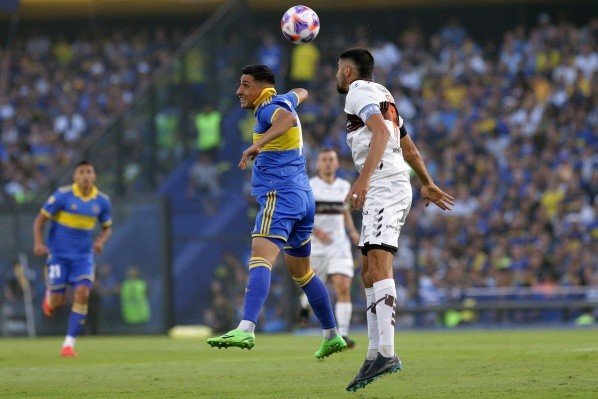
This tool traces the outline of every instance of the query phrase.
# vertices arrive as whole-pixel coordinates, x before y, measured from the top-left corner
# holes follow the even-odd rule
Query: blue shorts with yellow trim
[[[46,261],[46,287],[50,290],[61,290],[66,288],[67,284],[75,284],[81,281],[86,280],[93,282],[94,278],[94,272],[93,255],[80,255],[73,257],[61,257],[51,254]]]
[[[257,201],[260,206],[260,210],[257,215],[252,237],[261,237],[278,238],[285,242],[284,248],[299,248],[303,246],[310,240],[313,229],[315,210],[315,203],[312,191],[282,189],[269,192],[265,194],[256,196]]]

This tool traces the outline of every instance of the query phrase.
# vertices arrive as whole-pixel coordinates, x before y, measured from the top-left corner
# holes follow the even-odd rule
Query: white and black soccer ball
[[[320,21],[318,15],[309,7],[301,5],[297,5],[288,9],[284,14],[281,20],[281,28],[283,36],[292,43],[297,44],[310,42],[318,35],[320,28]]]

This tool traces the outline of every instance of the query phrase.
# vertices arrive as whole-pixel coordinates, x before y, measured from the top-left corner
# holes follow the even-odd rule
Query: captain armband
[[[366,122],[371,115],[376,114],[382,114],[380,108],[378,104],[369,104],[365,106],[364,106],[359,113],[359,116],[362,121]]]

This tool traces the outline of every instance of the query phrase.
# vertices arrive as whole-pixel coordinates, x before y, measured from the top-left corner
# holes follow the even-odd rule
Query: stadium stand
[[[322,146],[335,148],[341,157],[342,177],[356,177],[344,139],[344,117],[334,78],[336,58],[342,49],[355,45],[366,46],[377,56],[376,78],[392,90],[409,131],[439,184],[455,195],[458,204],[451,213],[423,207],[416,189],[413,208],[402,233],[395,267],[402,326],[431,327],[439,324],[573,322],[580,316],[596,317],[598,276],[598,17],[576,22],[539,12],[532,19],[498,30],[496,41],[487,38],[466,19],[446,18],[432,29],[413,18],[398,31],[374,37],[367,26],[357,24],[352,32],[331,21],[330,31],[344,32],[334,40],[315,40],[314,45],[319,53],[319,73],[306,83],[312,100],[300,107],[309,172],[314,174],[314,156]],[[88,151],[80,143],[93,129],[108,125],[110,119],[154,82],[150,73],[172,63],[186,46],[188,33],[173,29],[141,30],[121,29],[90,37],[83,33],[69,37],[48,32],[33,31],[19,34],[12,49],[2,51],[0,103],[0,203],[28,203],[52,173]],[[179,150],[167,152],[165,166],[144,171],[143,153],[111,180],[124,179],[125,190],[113,193],[124,198],[151,191],[170,198],[172,226],[170,231],[175,323],[186,324],[216,322],[219,307],[238,310],[238,293],[221,294],[227,282],[242,280],[242,272],[231,277],[222,271],[232,258],[245,262],[252,199],[246,196],[247,175],[226,169],[216,211],[200,206],[206,195],[188,196],[188,172],[196,156],[191,109],[171,98],[179,83],[171,80],[166,100],[153,109],[156,115],[174,113],[180,125]],[[216,104],[222,115],[223,146],[212,155],[217,165],[236,165],[251,128],[246,113],[239,111],[233,95],[240,65],[259,57],[260,38],[274,32],[276,47],[290,49],[276,30],[257,23],[241,41],[237,32],[226,30],[217,40],[227,46],[197,46],[196,63],[209,53],[218,75],[212,83],[223,93]],[[279,292],[290,289],[283,272],[277,276],[262,324],[267,330],[287,329],[293,324],[284,311],[295,304]],[[356,280],[353,295],[358,307],[365,299]],[[196,76],[194,87],[202,94],[207,90],[201,76]],[[279,84],[279,89],[290,89],[291,74]],[[137,140],[134,129],[128,129],[126,139]],[[141,140],[127,148],[146,148]]]

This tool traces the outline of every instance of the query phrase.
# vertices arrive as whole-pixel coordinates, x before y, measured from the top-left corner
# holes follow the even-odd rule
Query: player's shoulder
[[[341,177],[339,177],[337,176],[335,180],[336,184],[341,185],[349,186],[352,184],[349,181]]]
[[[61,187],[57,188],[56,193],[64,194],[69,193],[70,193],[74,190],[73,189],[72,185],[65,185],[63,186],[59,186]]]
[[[99,198],[101,198],[106,201],[110,202],[110,196],[107,194],[99,190],[98,190],[97,194]]]
[[[361,101],[365,98],[373,98],[377,97],[378,92],[373,82],[362,80],[356,80],[350,84],[346,99],[347,104],[359,103]]]
[[[371,81],[358,79],[352,82],[349,87],[349,93],[351,93],[351,91],[356,92],[365,91],[369,91],[377,89],[378,83]]]
[[[272,99],[270,103],[264,106],[271,106],[282,107],[288,110],[294,109],[293,101],[297,101],[298,97],[296,93],[291,91],[283,94],[279,94],[272,96]]]
[[[350,187],[351,187],[351,183],[347,180],[343,178],[337,176],[334,183],[336,187],[345,191],[349,191]]]
[[[322,179],[317,175],[314,176],[310,178],[309,177],[309,182],[312,187],[317,187],[321,185],[322,181]]]
[[[55,199],[67,198],[72,195],[73,195],[73,190],[72,185],[65,185],[57,188],[53,193],[51,197],[52,199],[57,200]]]

